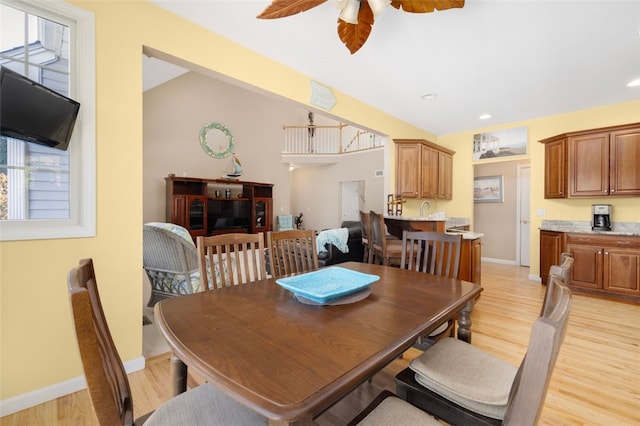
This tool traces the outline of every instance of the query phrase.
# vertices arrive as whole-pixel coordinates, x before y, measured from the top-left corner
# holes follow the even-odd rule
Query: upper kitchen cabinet
[[[417,139],[394,139],[396,146],[396,194],[405,198],[429,198],[452,199],[452,163],[455,152],[425,140]]]
[[[640,196],[640,123],[567,133],[539,141],[545,145],[545,198],[567,198],[617,196]]]

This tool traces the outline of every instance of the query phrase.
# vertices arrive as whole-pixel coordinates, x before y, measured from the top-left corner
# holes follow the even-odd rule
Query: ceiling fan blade
[[[374,15],[367,1],[362,1],[360,4],[360,9],[358,15],[358,24],[351,24],[346,22],[341,19],[338,19],[338,34],[341,40],[352,54],[356,52],[364,45],[370,34],[374,21]]]
[[[263,19],[275,19],[289,16],[306,11],[321,4],[326,2],[328,0],[274,0],[256,17]]]
[[[401,9],[407,12],[418,13],[429,13],[435,10],[444,10],[452,8],[463,8],[466,0],[392,0],[391,5],[397,9]]]

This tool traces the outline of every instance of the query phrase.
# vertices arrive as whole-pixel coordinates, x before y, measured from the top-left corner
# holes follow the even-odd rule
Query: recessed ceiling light
[[[640,78],[633,80],[626,85],[629,87],[639,87],[640,85]]]
[[[426,94],[421,97],[423,101],[424,100],[431,100],[437,97],[437,94],[435,93],[429,93],[427,94]]]
[[[490,114],[486,113],[485,113],[481,115],[480,114],[479,119],[484,120],[488,119],[492,117]]]

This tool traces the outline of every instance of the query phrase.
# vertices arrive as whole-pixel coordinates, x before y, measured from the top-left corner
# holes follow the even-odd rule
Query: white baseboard
[[[3,400],[0,400],[0,416],[6,416],[35,406],[81,390],[86,388],[86,382],[84,376],[80,376],[75,378],[61,382]],[[128,361],[124,362],[125,370],[128,374],[145,368],[145,357],[141,357]]]
[[[482,257],[481,260],[483,262],[501,264],[512,265],[516,266],[516,262],[515,261],[500,259]],[[531,281],[541,282],[541,278],[538,275],[530,274],[529,273],[528,278]]]
[[[492,263],[502,264],[511,265],[516,265],[516,261],[510,260],[491,258],[481,257],[481,261],[483,262]]]

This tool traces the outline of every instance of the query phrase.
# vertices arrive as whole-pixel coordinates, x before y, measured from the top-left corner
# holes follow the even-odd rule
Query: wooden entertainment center
[[[273,184],[241,181],[230,179],[209,179],[186,177],[179,177],[171,174],[165,178],[166,186],[166,221],[183,226],[189,231],[192,237],[213,235],[238,232],[243,233],[254,233],[272,231],[272,192]]]

